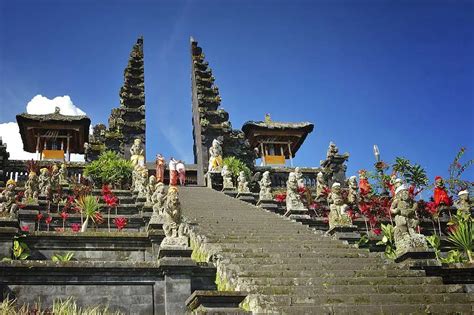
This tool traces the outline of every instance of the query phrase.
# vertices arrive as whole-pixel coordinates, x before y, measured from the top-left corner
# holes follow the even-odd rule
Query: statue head
[[[149,184],[153,185],[154,184],[156,183],[156,177],[153,175],[152,174],[149,178]]]
[[[40,170],[40,174],[44,176],[50,175],[49,174],[49,170],[47,168],[43,168]]]
[[[28,177],[29,179],[33,179],[37,177],[37,174],[33,171],[32,171],[28,174]]]
[[[9,179],[6,184],[6,188],[11,189],[9,190],[13,190],[16,186],[17,184],[15,180],[11,179]]]
[[[67,167],[65,163],[62,163],[61,165],[61,169],[65,170]]]
[[[436,176],[435,179],[435,183],[436,187],[440,188],[444,188],[444,182],[441,176]]]
[[[157,191],[161,193],[163,193],[165,190],[165,186],[162,182],[158,182],[160,183],[157,183],[156,188]]]
[[[349,179],[349,182],[352,184],[356,184],[357,186],[357,177],[353,175],[353,177],[352,175]]]
[[[296,180],[296,174],[294,172],[290,172],[288,177],[288,181],[291,182],[295,182]]]
[[[214,139],[212,143],[212,147],[214,148],[218,148],[220,146],[220,142],[216,139]]]
[[[245,178],[245,172],[244,171],[240,171],[239,175],[241,175],[239,176]]]
[[[458,195],[459,199],[465,201],[469,201],[469,192],[466,188],[466,190],[463,190],[458,193]]]
[[[396,189],[395,194],[398,197],[402,200],[404,201],[408,200],[409,196],[408,189],[406,185],[402,184]]]
[[[300,173],[301,172],[299,167],[296,167],[295,169],[295,173]]]
[[[179,203],[179,197],[178,188],[175,186],[171,186],[168,191],[167,196],[167,202],[175,205]]]
[[[340,193],[341,189],[341,184],[337,182],[334,182],[331,187],[331,192],[338,193]]]
[[[141,139],[140,138],[136,138],[134,141],[134,145],[139,146],[141,143]]]
[[[262,176],[263,178],[267,179],[271,176],[270,175],[269,171],[265,171]]]
[[[359,170],[359,179],[367,179],[367,171],[365,170]]]
[[[52,167],[52,172],[55,173],[60,169],[58,167],[55,163]]]

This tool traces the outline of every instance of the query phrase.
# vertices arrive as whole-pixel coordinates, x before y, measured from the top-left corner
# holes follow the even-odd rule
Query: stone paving
[[[190,232],[194,250],[193,257],[214,262],[218,269],[218,284],[219,288],[249,292],[243,307],[257,313],[304,314],[361,314],[442,313],[473,314],[474,295],[465,293],[462,285],[444,285],[440,277],[427,277],[423,270],[414,270],[385,260],[380,253],[371,253],[365,249],[357,249],[339,240],[333,239],[306,226],[204,187],[182,187],[180,192],[183,214],[190,224]]]

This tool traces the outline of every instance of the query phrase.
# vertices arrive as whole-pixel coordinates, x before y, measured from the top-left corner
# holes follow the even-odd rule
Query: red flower
[[[52,221],[52,217],[50,216],[49,216],[45,219],[45,223],[49,225]]]
[[[372,232],[376,235],[381,235],[382,231],[380,228],[374,228],[376,229],[372,229]]]
[[[67,212],[63,211],[60,213],[60,215],[63,221],[65,221],[69,216],[69,214]]]
[[[75,199],[75,197],[71,195],[67,197],[67,203],[71,204],[74,203]]]
[[[81,227],[81,224],[79,223],[72,223],[71,225],[71,229],[73,232],[77,232],[80,231]]]
[[[111,194],[112,194],[112,192],[109,187],[109,185],[105,184],[102,187],[101,194],[104,196]]]
[[[427,202],[425,206],[425,210],[432,215],[437,214],[438,210],[438,208],[435,202]]]
[[[102,214],[100,212],[96,212],[94,215],[93,219],[96,224],[102,224],[104,221]]]
[[[22,227],[21,225],[21,230],[24,232],[28,232],[29,230],[29,226],[27,225],[23,225]]]
[[[123,229],[127,224],[127,220],[128,221],[125,217],[118,217],[114,219],[113,222],[116,226],[119,231]]]
[[[305,193],[306,192],[306,188],[304,187],[298,187],[298,193],[301,194]]]
[[[42,217],[43,219],[43,215],[41,212],[37,214],[36,218],[38,222],[41,221]]]
[[[282,203],[285,202],[286,198],[286,193],[279,193],[281,194],[277,194],[275,197],[275,201],[280,202],[278,203]]]
[[[104,195],[103,198],[108,207],[112,208],[118,205],[117,204],[118,199],[115,195],[111,194],[107,195]]]

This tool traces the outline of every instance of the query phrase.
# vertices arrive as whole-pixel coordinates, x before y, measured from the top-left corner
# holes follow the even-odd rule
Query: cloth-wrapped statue
[[[222,168],[223,163],[222,156],[222,150],[220,142],[216,139],[214,139],[212,143],[212,145],[209,150],[209,165],[208,170],[211,172],[220,172]]]
[[[237,189],[238,193],[249,193],[250,191],[248,185],[248,181],[244,171],[240,171],[239,176],[237,179],[238,183],[238,187]]]
[[[368,195],[371,191],[372,189],[367,177],[367,172],[364,170],[360,170],[359,173],[359,190],[361,195],[364,196]]]
[[[11,179],[6,182],[6,187],[0,194],[0,216],[3,217],[11,215],[15,215],[18,208],[18,206],[16,202],[16,192],[15,194],[16,183],[14,180]]]
[[[47,196],[49,196],[51,191],[51,184],[50,180],[49,171],[47,168],[42,168],[40,171],[39,181],[39,185],[40,195]]]
[[[148,171],[145,167],[137,166],[134,170],[134,191],[138,193],[138,198],[146,198],[146,193],[147,187],[146,189],[148,176]]]
[[[273,200],[272,188],[272,184],[269,171],[265,171],[262,176],[262,178],[259,182],[260,189],[259,196],[259,201],[266,200]]]
[[[232,174],[228,168],[227,165],[224,165],[221,171],[221,175],[223,179],[223,190],[233,190],[234,188],[234,186],[232,178]]]
[[[436,206],[446,206],[448,207],[452,205],[452,201],[448,194],[444,185],[444,181],[443,180],[440,176],[436,176],[435,179],[435,183],[434,196],[433,196]]]
[[[458,193],[458,195],[459,199],[455,202],[455,207],[457,208],[458,212],[469,214],[471,213],[471,210],[472,206],[470,201],[469,192],[468,190],[463,190]]]
[[[36,203],[38,199],[39,191],[38,177],[36,173],[32,170],[28,175],[28,179],[25,185],[25,187],[24,198],[26,202],[30,202],[32,201]]]
[[[352,221],[350,217],[346,212],[348,206],[345,202],[343,197],[340,183],[335,182],[331,188],[331,192],[328,197],[328,203],[330,207],[330,212],[328,217],[329,221],[329,227],[332,228],[338,226],[345,226],[352,225]]]
[[[298,184],[296,176],[294,172],[290,172],[289,175],[287,183],[287,189],[286,204],[287,212],[293,210],[298,210],[305,209],[305,207],[298,192]]]
[[[134,166],[138,165],[143,166],[145,161],[143,143],[142,145],[141,139],[138,138],[134,140],[134,144],[131,146],[130,151],[131,156],[130,160],[132,161],[133,166]]]
[[[396,254],[399,256],[406,252],[419,249],[424,250],[428,249],[425,236],[414,231],[417,227],[419,222],[416,217],[417,204],[410,195],[408,189],[405,185],[400,185],[395,192],[396,196],[391,205],[391,213],[395,215],[394,239],[396,248]]]
[[[58,190],[60,190],[60,173],[59,168],[55,163],[52,167],[50,178],[51,191],[54,193],[58,193]]]

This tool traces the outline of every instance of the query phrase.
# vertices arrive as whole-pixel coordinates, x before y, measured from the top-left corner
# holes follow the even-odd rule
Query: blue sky
[[[246,120],[261,120],[267,111],[277,121],[309,121],[315,124],[315,129],[297,154],[296,165],[317,166],[324,157],[329,141],[335,141],[342,152],[349,151],[348,176],[363,168],[371,168],[374,161],[372,146],[377,144],[385,161],[392,162],[396,156],[403,156],[426,167],[431,180],[436,175],[446,176],[449,164],[460,147],[468,147],[466,158],[473,158],[474,52],[474,1],[164,1],[93,1],[86,0],[56,1],[0,1],[0,123],[14,121],[16,114],[25,111],[26,105],[37,93],[50,98],[66,95],[96,123],[106,122],[111,109],[119,104],[118,91],[123,82],[123,71],[133,44],[139,35],[144,35],[147,120],[147,152],[149,160],[158,152],[192,162],[192,140],[189,35],[194,36],[203,48],[221,92],[222,106],[229,112],[234,128],[240,128]],[[466,178],[473,180],[471,170]]]

